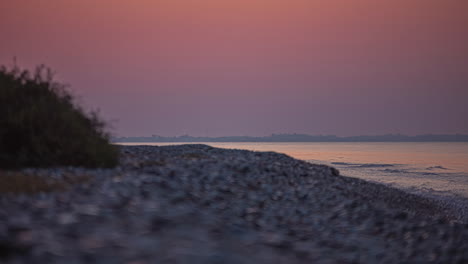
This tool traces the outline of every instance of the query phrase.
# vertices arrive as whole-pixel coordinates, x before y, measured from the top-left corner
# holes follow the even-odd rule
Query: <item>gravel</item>
[[[122,146],[120,167],[109,170],[91,170],[76,168],[30,169],[25,171],[52,178],[88,175],[91,180],[75,185],[69,190],[34,194],[0,194],[0,263],[267,263],[468,263],[468,228],[466,215],[431,200],[381,185],[343,176],[335,169],[327,166],[310,164],[278,153],[220,149],[202,145],[183,145],[179,146]]]

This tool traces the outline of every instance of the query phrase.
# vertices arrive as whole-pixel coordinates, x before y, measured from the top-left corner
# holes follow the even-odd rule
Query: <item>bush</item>
[[[84,167],[115,167],[118,162],[118,148],[109,143],[109,135],[104,131],[105,125],[98,117],[96,112],[86,113],[75,103],[72,95],[66,91],[64,85],[54,81],[51,70],[43,66],[38,66],[33,74],[26,70],[22,70],[15,66],[11,69],[1,65],[0,70],[0,168],[13,169],[25,167],[79,166]]]

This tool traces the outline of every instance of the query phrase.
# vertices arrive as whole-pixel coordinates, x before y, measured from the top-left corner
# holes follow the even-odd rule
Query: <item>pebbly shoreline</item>
[[[378,184],[341,176],[337,170],[328,166],[311,164],[278,153],[220,149],[203,145],[159,146],[121,146],[121,166],[110,170],[90,170],[74,168],[30,169],[24,172],[55,180],[86,177],[67,190],[29,195],[0,193],[0,263],[464,263],[468,262],[468,224],[465,213],[436,203],[431,200]]]

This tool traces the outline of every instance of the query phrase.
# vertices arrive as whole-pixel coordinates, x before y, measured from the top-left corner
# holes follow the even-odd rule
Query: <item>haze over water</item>
[[[360,178],[390,185],[416,193],[433,196],[460,196],[468,198],[468,143],[452,142],[397,143],[391,142],[366,143],[358,142],[347,143],[335,142],[313,142],[299,143],[295,142],[279,143],[215,143],[211,142],[206,144],[216,147],[234,149],[244,149],[258,151],[273,151],[286,154],[292,157],[316,163],[326,164],[338,168],[342,175]],[[125,145],[164,145],[185,144],[187,143],[121,143]]]

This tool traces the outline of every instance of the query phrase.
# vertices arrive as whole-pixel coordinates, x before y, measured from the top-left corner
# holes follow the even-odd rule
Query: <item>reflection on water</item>
[[[423,192],[438,195],[460,195],[468,198],[468,143],[448,143],[442,142],[406,143],[360,143],[320,142],[306,143],[289,142],[285,143],[204,143],[214,147],[260,151],[273,151],[283,153],[299,159],[330,165],[339,169],[343,175],[360,178],[392,185],[396,187],[407,189],[414,192]],[[188,143],[122,143],[126,145],[165,145],[186,144]]]

